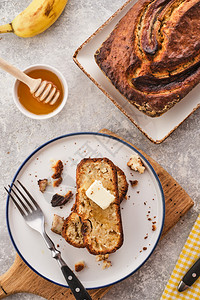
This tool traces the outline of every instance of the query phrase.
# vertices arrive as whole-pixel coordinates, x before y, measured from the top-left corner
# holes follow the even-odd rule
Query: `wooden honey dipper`
[[[44,103],[48,103],[52,105],[55,104],[58,99],[60,95],[60,92],[54,84],[46,80],[42,81],[42,79],[34,79],[27,75],[23,72],[14,66],[4,60],[4,59],[0,58],[0,68],[9,73],[20,81],[21,81],[26,84],[29,88],[31,93],[38,101],[43,101]]]

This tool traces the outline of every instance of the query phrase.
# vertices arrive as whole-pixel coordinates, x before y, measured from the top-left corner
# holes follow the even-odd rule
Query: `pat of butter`
[[[86,192],[86,196],[94,202],[103,209],[105,209],[113,202],[115,198],[108,190],[104,188],[101,182],[102,181],[95,180],[92,185],[88,188]]]

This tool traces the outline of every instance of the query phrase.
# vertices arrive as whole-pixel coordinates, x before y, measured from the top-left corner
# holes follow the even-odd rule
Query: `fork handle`
[[[92,300],[91,296],[89,294],[84,287],[77,277],[73,272],[67,265],[61,256],[61,252],[58,250],[56,248],[53,242],[46,232],[44,231],[42,234],[47,246],[52,253],[52,257],[56,259],[61,268],[63,274],[76,300]]]
[[[61,268],[63,274],[72,292],[77,300],[92,300],[91,296],[88,293],[79,280],[75,275],[71,269],[65,264],[65,262],[61,259],[63,262]]]

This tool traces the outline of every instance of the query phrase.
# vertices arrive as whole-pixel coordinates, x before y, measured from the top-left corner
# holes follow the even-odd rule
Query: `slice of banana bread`
[[[120,211],[120,202],[126,194],[128,186],[125,175],[122,170],[117,167],[107,158],[100,158],[92,159],[84,159],[78,164],[76,177],[77,183],[77,190],[76,201],[72,212],[69,217],[65,220],[62,231],[62,236],[72,245],[79,248],[86,247],[90,253],[95,255],[115,252],[119,248],[120,248],[123,242],[123,235]],[[86,191],[95,180],[100,180],[105,188],[116,197],[107,209],[103,210],[96,204],[86,196]],[[118,185],[118,181],[120,185],[120,196],[119,198]]]
[[[69,215],[65,221],[65,233],[64,231],[66,241],[75,247],[81,248],[85,247],[83,235],[81,230],[82,228],[82,223],[81,219],[77,213],[73,210],[71,214]],[[126,195],[128,189],[128,185],[125,174],[124,173],[120,168],[116,166],[118,183],[118,188],[120,204]]]

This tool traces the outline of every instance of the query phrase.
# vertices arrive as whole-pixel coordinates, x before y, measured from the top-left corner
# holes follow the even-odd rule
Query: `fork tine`
[[[38,204],[32,196],[25,187],[18,179],[17,181],[21,186],[27,194],[32,201],[36,208],[39,209],[40,209],[39,205]]]
[[[7,189],[8,188],[4,187],[6,191],[11,198],[18,209],[23,217],[25,216],[25,213],[24,212],[19,205],[15,200],[14,198],[11,194]]]
[[[14,183],[13,184],[13,185],[19,193],[23,198],[27,204],[26,206],[24,203],[20,198],[13,188],[12,188],[8,185],[19,201],[26,211],[28,213],[30,213],[30,208],[33,212],[34,208],[33,207],[29,202],[24,196]],[[29,208],[27,206],[28,204]]]

